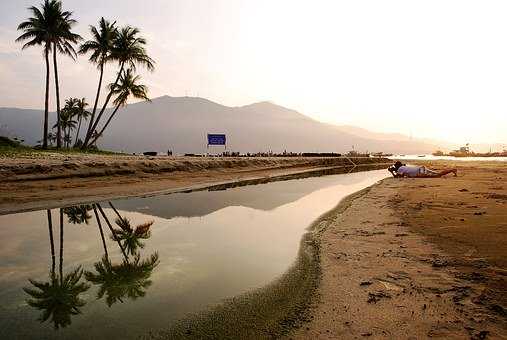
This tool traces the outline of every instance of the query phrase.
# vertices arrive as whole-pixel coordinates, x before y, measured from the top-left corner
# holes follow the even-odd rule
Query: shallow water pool
[[[86,205],[0,216],[0,339],[30,338],[117,339],[136,338],[150,331],[167,327],[187,313],[199,311],[222,300],[265,285],[285,272],[295,260],[302,235],[315,219],[334,207],[343,197],[373,184],[388,175],[384,169],[287,180],[229,188],[221,187],[199,191],[142,198],[125,199]]]

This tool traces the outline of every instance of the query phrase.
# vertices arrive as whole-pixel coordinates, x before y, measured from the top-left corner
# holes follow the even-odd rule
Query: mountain
[[[176,153],[199,153],[206,152],[206,133],[225,133],[227,137],[227,150],[245,152],[259,152],[268,151],[281,152],[285,150],[295,152],[345,152],[351,150],[352,146],[358,151],[398,153],[408,154],[432,152],[442,146],[396,134],[387,134],[375,133],[356,127],[327,124],[315,120],[296,111],[268,102],[263,102],[237,107],[228,107],[199,97],[177,97],[163,96],[148,102],[142,102],[131,104],[120,110],[100,142],[100,146],[106,149],[136,153],[148,150],[164,152],[171,150]],[[27,144],[35,144],[42,134],[42,111],[11,108],[0,108],[0,134],[16,135],[24,139]],[[209,152],[221,152],[222,148],[214,147]],[[55,118],[53,112],[50,117]]]

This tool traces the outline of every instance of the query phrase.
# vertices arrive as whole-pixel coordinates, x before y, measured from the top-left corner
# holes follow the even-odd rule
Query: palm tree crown
[[[62,3],[58,0],[45,0],[40,9],[34,6],[29,7],[29,11],[34,15],[27,20],[18,25],[18,29],[25,32],[15,40],[18,42],[28,40],[22,48],[38,45],[44,45],[44,48],[50,50],[52,42],[56,47],[59,53],[68,55],[75,59],[76,54],[73,45],[83,38],[79,35],[70,31],[77,22],[77,21],[71,18],[73,13],[62,9]]]
[[[142,78],[138,75],[134,75],[132,67],[124,72],[120,78],[119,83],[115,86],[114,84],[110,84],[109,87],[111,91],[116,97],[113,102],[115,106],[125,106],[130,96],[138,99],[142,99],[150,101],[148,94],[148,90],[147,86],[142,84],[138,84],[138,81]]]
[[[99,26],[98,30],[95,26],[90,26],[90,31],[93,38],[85,42],[80,46],[79,51],[80,54],[85,54],[90,53],[89,61],[97,65],[98,67],[108,61],[113,46],[113,42],[116,38],[118,30],[115,26],[115,22],[111,23],[102,17],[99,22]]]
[[[147,44],[146,39],[139,36],[140,30],[137,28],[129,26],[125,26],[119,30],[114,42],[111,54],[111,58],[118,61],[121,65],[125,65],[135,70],[137,64],[145,67],[150,71],[154,71],[154,60],[148,56],[144,46]]]

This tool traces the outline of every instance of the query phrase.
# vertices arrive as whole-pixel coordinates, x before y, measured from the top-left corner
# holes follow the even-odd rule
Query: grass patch
[[[0,136],[0,157],[8,157],[31,156],[38,156],[50,153],[55,153],[65,155],[95,154],[100,155],[124,155],[123,153],[101,150],[94,148],[84,150],[79,148],[75,148],[67,149],[65,148],[57,149],[54,147],[50,147],[47,149],[34,148],[29,146],[23,145],[19,142],[15,141],[3,136]]]

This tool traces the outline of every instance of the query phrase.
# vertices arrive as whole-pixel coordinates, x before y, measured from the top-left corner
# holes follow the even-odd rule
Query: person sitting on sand
[[[394,177],[400,177],[423,178],[434,178],[441,177],[447,174],[452,173],[457,176],[457,168],[450,169],[446,169],[439,171],[429,169],[424,166],[407,166],[406,164],[402,164],[400,161],[396,161],[395,164],[389,167],[388,170]]]

